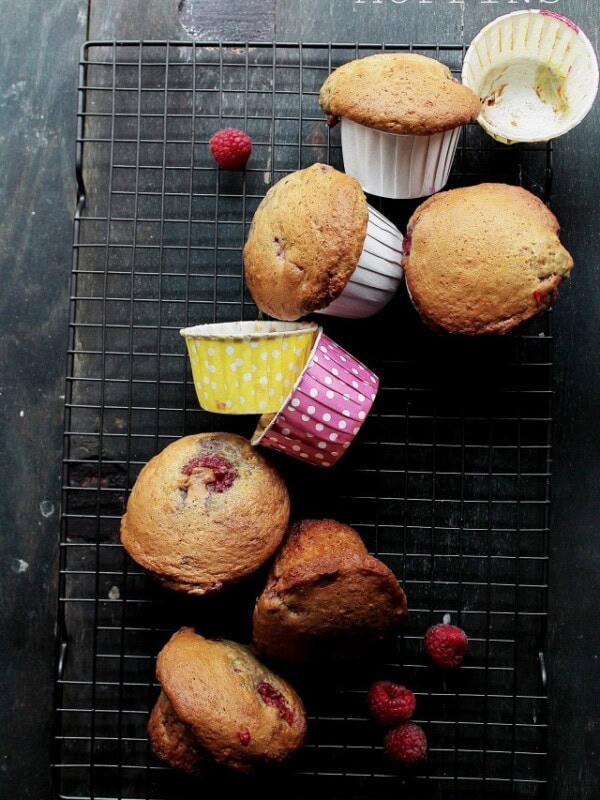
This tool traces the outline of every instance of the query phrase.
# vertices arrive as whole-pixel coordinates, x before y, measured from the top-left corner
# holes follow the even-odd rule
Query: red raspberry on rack
[[[380,725],[391,726],[409,719],[413,715],[416,705],[416,698],[413,692],[403,686],[387,681],[379,681],[372,685],[368,694],[368,704],[373,717]]]
[[[462,662],[468,646],[468,637],[462,629],[450,624],[442,623],[429,627],[424,636],[424,642],[425,650],[435,666],[444,669],[457,668]]]
[[[384,742],[385,751],[388,757],[393,760],[405,764],[413,764],[425,758],[427,751],[427,739],[425,733],[421,727],[415,723],[407,722],[389,732],[386,736]]]
[[[225,170],[239,170],[244,168],[250,156],[252,149],[252,142],[247,133],[238,129],[230,128],[226,128],[215,133],[211,138],[209,142],[209,146],[213,156],[220,167]]]

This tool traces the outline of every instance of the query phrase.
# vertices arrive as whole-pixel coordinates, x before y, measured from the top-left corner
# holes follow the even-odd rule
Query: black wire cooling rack
[[[333,516],[358,528],[370,549],[394,569],[409,595],[410,620],[386,660],[354,672],[294,676],[309,712],[309,736],[300,756],[283,770],[242,780],[220,774],[198,786],[159,763],[151,755],[145,733],[146,718],[157,694],[154,657],[174,629],[191,623],[204,633],[248,641],[253,601],[265,576],[264,571],[223,597],[191,600],[161,590],[127,558],[118,541],[119,522],[129,491],[143,463],[182,434],[216,428],[250,435],[256,419],[209,415],[198,408],[179,328],[195,323],[253,318],[257,312],[243,284],[241,250],[254,210],[269,186],[288,171],[322,160],[341,167],[339,130],[328,131],[318,107],[318,89],[333,66],[383,48],[379,45],[215,44],[129,42],[89,42],[83,47],[80,71],[77,165],[80,193],[75,219],[65,431],[59,615],[60,649],[57,686],[56,787],[60,798],[183,799],[204,791],[259,790],[268,796],[351,798],[404,796],[412,798],[540,798],[545,797],[547,718],[543,654],[545,643],[552,402],[552,338],[548,313],[514,335],[473,341],[434,337],[420,325],[403,291],[379,317],[359,322],[320,318],[329,333],[381,375],[382,389],[360,437],[337,468],[320,471],[281,457],[276,461],[290,483],[295,517]],[[494,143],[474,124],[463,131],[449,186],[495,180],[521,184],[547,199],[552,175],[549,146],[510,148]],[[425,726],[431,747],[427,761],[411,773],[396,770],[382,752],[382,735],[365,713],[365,692],[374,678],[390,678],[412,687],[418,694],[417,720]],[[471,639],[469,658],[459,670],[445,677],[428,666],[420,649],[423,630],[446,615],[466,629]],[[212,133],[225,125],[245,128],[255,143],[246,172],[219,173],[206,146]],[[386,49],[412,50],[438,58],[460,73],[463,47],[396,45]],[[402,228],[416,202],[373,201]]]

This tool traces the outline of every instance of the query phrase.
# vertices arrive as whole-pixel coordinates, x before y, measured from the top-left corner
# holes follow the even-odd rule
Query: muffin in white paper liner
[[[598,65],[595,53],[588,39],[574,22],[548,9],[517,11],[495,19],[477,34],[466,53],[462,72],[463,82],[479,95],[484,106],[478,122],[496,140],[506,144],[521,142],[542,142],[561,136],[581,122],[592,106],[598,89]]]
[[[379,378],[362,363],[320,331],[306,366],[284,403],[275,415],[262,415],[251,441],[254,446],[259,444],[316,466],[331,467],[340,460],[355,438],[368,415],[379,388]]]
[[[406,135],[390,133],[361,125],[342,116],[341,123],[342,151],[345,171],[357,179],[365,192],[376,196],[397,199],[410,199],[432,195],[443,188],[448,180],[458,143],[461,127],[430,135]]]
[[[357,266],[341,294],[325,308],[321,309],[316,312],[346,318],[358,318],[370,316],[381,310],[391,299],[396,292],[403,276],[401,264],[403,244],[403,237],[400,231],[384,216],[377,210],[368,205],[368,221],[366,237]]]

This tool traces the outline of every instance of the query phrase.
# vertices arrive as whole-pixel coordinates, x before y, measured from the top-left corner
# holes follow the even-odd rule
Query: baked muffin
[[[262,764],[283,762],[301,747],[306,733],[306,717],[302,701],[289,684],[260,663],[248,648],[233,642],[207,640],[189,628],[183,628],[175,634],[159,653],[157,664],[157,678],[174,715],[181,725],[184,734],[178,734],[178,741],[186,740],[182,752],[191,752],[190,735],[198,754],[197,764],[201,764],[202,752],[206,751],[216,762],[245,773]],[[149,733],[156,753],[173,765],[187,767],[189,761],[172,746],[166,747],[156,735],[158,728],[152,721],[158,714],[155,707],[149,726]],[[165,701],[159,698],[157,705],[164,708]]]
[[[189,726],[185,725],[177,716],[165,693],[162,690],[151,714],[147,725],[148,734],[152,749],[156,756],[167,763],[172,767],[192,775],[198,775],[209,758],[207,753],[201,746]]]
[[[316,164],[290,174],[271,187],[255,212],[244,252],[245,279],[256,304],[265,313],[280,320],[294,320],[316,311],[351,317],[367,316],[379,310],[391,299],[402,277],[401,260],[402,237],[399,231],[378,212],[369,208],[360,184],[353,178],[324,164]]]
[[[350,527],[333,520],[303,520],[291,526],[277,555],[266,585],[256,604],[253,617],[253,638],[257,652],[279,660],[299,663],[314,660],[340,659],[364,656],[372,646],[388,638],[407,613],[406,597],[392,571],[378,559],[370,555],[358,533]]]
[[[573,260],[558,239],[559,225],[555,217],[541,200],[522,188],[500,184],[482,184],[438,194],[421,204],[410,219],[406,236],[404,262],[407,285],[414,305],[425,322],[435,330],[468,335],[495,333],[503,334],[550,306],[554,299],[561,280],[571,272]]]
[[[372,55],[346,63],[329,75],[320,91],[319,104],[326,114],[351,120],[361,125],[390,133],[405,135],[429,135],[446,131],[478,119],[482,104],[475,92],[454,79],[449,68],[434,59],[412,53],[385,53]]]
[[[128,501],[127,510],[121,521],[121,541],[131,557],[156,577],[164,587],[194,595],[200,595],[217,590],[256,570],[277,548],[286,529],[289,513],[289,497],[284,481],[274,467],[243,437],[227,433],[201,433],[178,439],[149,461],[139,474]]]
[[[319,102],[331,126],[341,118],[341,139],[345,171],[358,179],[365,191],[378,196],[400,199],[422,197],[440,190],[447,182],[456,150],[461,126],[477,118],[481,108],[480,100],[472,90],[456,81],[447,67],[434,59],[411,53],[385,53],[368,56],[342,65],[327,78],[321,89]]]

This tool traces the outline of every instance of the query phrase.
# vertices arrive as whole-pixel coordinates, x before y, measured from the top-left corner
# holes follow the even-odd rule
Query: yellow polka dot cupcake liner
[[[264,414],[278,411],[305,366],[320,328],[314,323],[259,321],[241,321],[237,322],[208,324],[183,329],[179,332],[185,338],[196,392],[201,407],[208,411],[227,414]]]

